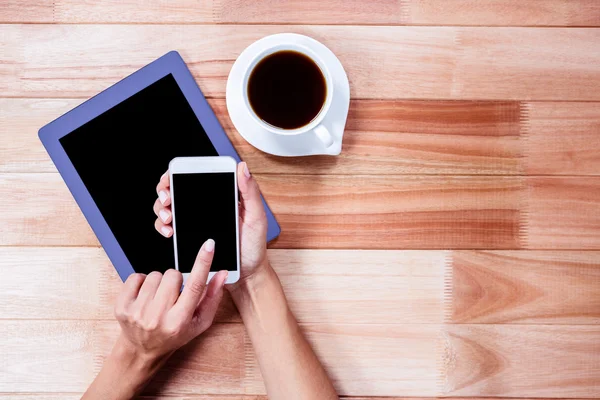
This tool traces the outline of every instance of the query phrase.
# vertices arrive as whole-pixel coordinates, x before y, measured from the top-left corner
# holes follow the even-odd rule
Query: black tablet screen
[[[216,151],[172,75],[168,75],[60,139],[62,146],[136,272],[147,273],[154,270],[164,271],[175,266],[174,258],[173,239],[166,239],[155,231],[154,224],[156,217],[153,211],[153,204],[157,197],[156,187],[162,174],[167,171],[170,160],[175,157],[196,156],[217,156]]]

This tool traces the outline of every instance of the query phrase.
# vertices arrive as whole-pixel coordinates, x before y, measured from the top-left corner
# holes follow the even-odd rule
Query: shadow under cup
[[[315,59],[305,52],[294,49],[284,49],[276,50],[261,57],[251,70],[247,80],[246,93],[249,107],[254,116],[269,128],[284,131],[276,133],[290,134],[299,133],[316,121],[326,108],[331,92],[326,75]]]

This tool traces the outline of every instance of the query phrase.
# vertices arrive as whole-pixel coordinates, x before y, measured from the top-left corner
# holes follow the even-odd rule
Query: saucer
[[[341,63],[331,50],[319,42],[306,36],[292,33],[283,33],[268,36],[253,43],[242,52],[233,65],[228,78],[226,90],[226,104],[231,119],[235,127],[242,137],[253,146],[264,152],[279,156],[302,156],[322,154],[335,155],[340,154],[343,134],[348,113],[350,98],[350,91],[348,79]],[[333,137],[335,143],[328,149],[314,133],[310,132],[296,135],[281,135],[269,132],[256,123],[252,118],[244,103],[244,95],[242,85],[245,72],[254,58],[266,49],[281,43],[292,43],[308,47],[320,57],[330,71],[333,87],[333,96],[330,108],[322,122]]]

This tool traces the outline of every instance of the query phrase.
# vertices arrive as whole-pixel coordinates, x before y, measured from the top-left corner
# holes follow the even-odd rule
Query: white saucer
[[[303,35],[287,33],[268,36],[253,43],[242,52],[233,65],[228,78],[226,90],[226,98],[227,108],[231,119],[237,130],[243,138],[256,148],[267,153],[280,156],[301,156],[321,154],[338,155],[341,151],[341,145],[349,107],[350,91],[348,79],[342,65],[332,51],[318,41]],[[303,134],[286,136],[268,132],[254,121],[244,103],[244,95],[242,85],[244,74],[253,58],[266,49],[281,43],[293,43],[308,47],[320,57],[330,71],[334,87],[332,101],[329,111],[322,122],[334,138],[334,145],[327,149],[313,132]]]

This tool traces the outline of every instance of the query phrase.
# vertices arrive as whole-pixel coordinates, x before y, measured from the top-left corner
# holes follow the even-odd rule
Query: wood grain
[[[195,395],[191,394],[189,395],[175,395],[157,396],[149,395],[137,396],[142,400],[268,400],[267,395]],[[0,394],[0,399],[7,400],[21,400],[25,399],[44,400],[79,400],[83,393],[77,394],[66,393],[56,394],[35,393],[19,394]],[[375,396],[362,397],[348,396],[341,396],[340,400],[412,400],[443,399],[446,397],[391,397],[387,396],[383,397]],[[492,400],[497,399],[492,397],[470,397],[466,398],[456,397],[452,399],[461,400]],[[515,397],[515,400],[549,400],[553,398],[535,398]],[[582,399],[571,399],[574,400],[584,400]],[[560,400],[568,400],[564,398]]]
[[[444,356],[445,393],[452,396],[551,397],[585,397],[594,398],[600,396],[600,329],[599,325],[589,326],[522,326],[500,325],[447,325],[445,329],[446,340]]]
[[[209,99],[209,102],[241,157],[248,163],[253,173],[266,174],[331,174],[340,175],[363,174],[454,174],[516,175],[521,173],[547,175],[600,175],[600,104],[592,102],[541,102],[451,101],[387,100],[351,100],[342,153],[339,157],[320,156],[305,158],[281,158],[268,155],[253,147],[240,136],[233,126],[227,112],[224,99]],[[0,172],[52,172],[56,170],[37,137],[37,129],[80,104],[82,99],[0,99]]]
[[[306,158],[281,158],[268,155],[253,147],[240,136],[233,126],[227,112],[224,99],[208,99],[211,105],[241,157],[248,163],[253,173],[282,174],[387,174],[408,173],[431,174],[496,174],[513,175],[521,172],[520,107],[517,102],[428,101],[395,101],[355,100],[351,102],[342,154],[337,157],[322,156]],[[52,172],[56,170],[37,137],[37,129],[81,103],[80,99],[0,99],[0,153],[4,155],[0,161],[0,172]]]
[[[594,103],[579,103],[557,102],[555,103],[531,103],[526,105],[523,111],[525,123],[523,129],[525,137],[524,170],[528,174],[600,175],[600,107]]]
[[[444,319],[444,290],[445,276],[449,271],[449,251],[385,251],[270,250],[268,256],[282,282],[290,305],[297,319],[303,323],[410,323],[442,323]],[[113,306],[122,285],[120,280],[102,249],[94,248],[0,248],[0,269],[4,272],[0,286],[0,319],[70,319],[79,320],[92,319],[113,320]],[[218,322],[240,322],[240,318],[227,292],[216,318]]]
[[[85,390],[102,365],[105,356],[110,350],[119,331],[117,322],[81,321],[9,321],[0,321],[0,338],[3,345],[3,372],[0,376],[0,392],[35,392],[42,388],[46,392],[80,392]],[[150,388],[155,394],[159,385],[163,392],[175,391],[179,393],[241,393],[241,371],[243,371],[243,347],[244,327],[240,324],[216,324],[204,335],[183,348],[174,355],[152,382]]]
[[[528,0],[488,0],[484,1],[470,0],[407,0],[405,5],[409,23],[421,25],[452,25],[503,26],[598,26],[600,22],[600,4],[593,0],[546,0],[542,1]]]
[[[514,251],[486,251],[482,252],[462,251],[452,251],[452,284],[451,302],[452,312],[450,322],[457,323],[561,324],[600,324],[600,252]]]
[[[600,249],[600,177],[527,177],[527,184],[529,191],[529,204],[526,212],[524,228],[525,232],[524,239],[527,248]]]
[[[233,62],[244,48],[257,39],[283,30],[306,34],[323,42],[338,56],[349,75],[352,98],[403,99],[536,100],[600,100],[600,53],[597,44],[600,40],[600,30],[584,28],[482,28],[448,27],[274,26],[212,25],[200,26],[142,25],[2,25],[0,29],[0,37],[6,38],[0,57],[0,91],[4,97],[90,97],[174,48],[180,51],[204,93],[210,97],[223,97],[228,74]],[[373,79],[373,71],[377,71],[377,79]]]
[[[423,248],[519,248],[519,210],[523,188],[520,179],[502,177],[493,179],[472,177],[392,176],[383,178],[375,176],[291,176],[287,177],[267,175],[258,178],[262,190],[282,227],[282,233],[275,243],[276,247],[291,248],[370,248],[374,249]]]
[[[84,245],[99,246],[99,243],[65,184],[60,180],[58,174],[26,174],[4,175],[0,174],[0,195],[4,200],[3,206],[11,212],[3,213],[0,229],[0,245],[32,245],[63,246],[80,246]]]
[[[445,321],[456,323],[566,324],[598,324],[600,320],[600,297],[596,290],[600,283],[600,252],[546,251],[364,251],[296,250],[270,249],[269,257],[283,284],[291,308],[301,323],[357,323],[361,324],[412,323],[441,323]],[[122,283],[101,248],[12,248],[0,248],[0,269],[5,272],[0,288],[0,319],[36,319],[113,320],[112,307]],[[227,294],[215,319],[220,322],[240,322],[240,317]],[[453,283],[450,291],[444,285],[449,281]]]
[[[237,133],[228,116],[224,99],[209,99],[210,103],[238,152],[249,165],[253,173],[332,174],[388,174],[403,173],[436,174],[517,174],[521,171],[520,108],[517,102],[425,101],[399,101],[355,100],[351,102],[342,154],[337,157],[322,156],[306,158],[281,158],[268,155],[254,148]],[[52,172],[56,171],[37,136],[37,129],[81,103],[80,99],[0,99],[0,151],[3,156],[0,162],[0,172]]]
[[[325,176],[255,175],[265,196],[282,227],[282,234],[272,245],[279,248],[352,248],[375,249],[420,249],[461,248],[514,249],[520,247],[519,231],[520,227],[519,215],[524,189],[521,178],[497,177],[491,178],[481,177],[394,176],[387,177],[369,176]],[[0,174],[0,194],[11,213],[0,214],[0,244],[15,246],[97,246],[98,242],[58,174]]]
[[[340,394],[360,396],[392,396],[399,393],[409,396],[433,396],[445,394],[460,396],[598,397],[600,328],[596,326],[502,325],[359,325],[310,324],[301,326],[329,372]],[[100,321],[0,321],[0,338],[3,344],[3,372],[0,376],[0,388],[3,392],[26,393],[38,391],[41,386],[46,393],[82,392],[97,371],[118,333],[116,322]],[[256,363],[241,324],[216,324],[208,333],[177,353],[152,383],[147,393],[169,395],[218,393],[239,394],[265,394]]]
[[[317,24],[373,24],[386,25],[391,24],[440,25],[519,26],[600,26],[600,8],[595,0],[546,0],[542,2],[533,0],[489,0],[482,2],[471,0],[380,0],[369,2],[357,0],[335,1],[303,0],[290,0],[283,2],[272,0],[264,0],[249,2],[238,0],[179,0],[170,2],[133,0],[122,1],[110,0],[83,2],[72,0],[56,0],[52,2],[24,2],[16,0],[5,0],[0,6],[0,22],[57,23],[172,23],[176,24],[213,23],[247,23],[268,24],[272,23]]]

